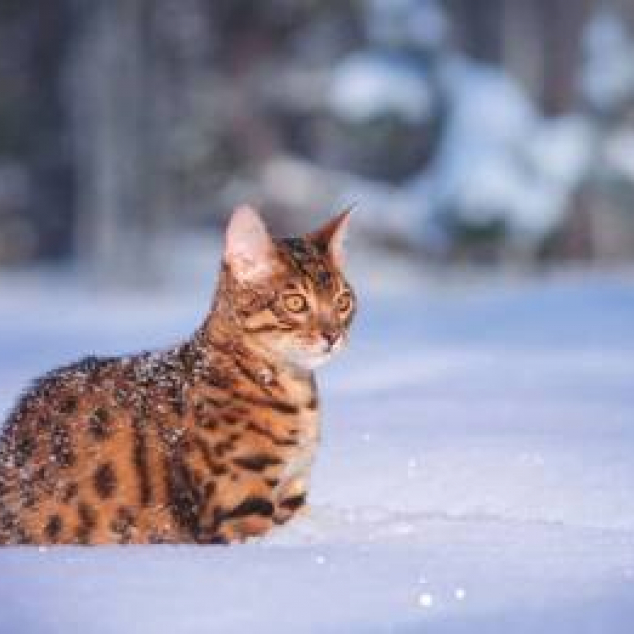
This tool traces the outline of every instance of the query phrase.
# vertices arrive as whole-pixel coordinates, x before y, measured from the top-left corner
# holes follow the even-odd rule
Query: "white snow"
[[[532,130],[523,147],[530,167],[533,172],[564,189],[569,190],[576,186],[587,174],[590,168],[593,147],[597,144],[596,133],[588,119],[579,115],[571,114],[542,120]]]
[[[441,77],[451,105],[446,130],[431,172],[433,205],[443,213],[452,216],[463,226],[480,227],[498,221],[504,223],[511,237],[532,241],[543,239],[558,225],[566,211],[568,199],[587,167],[590,157],[590,132],[587,125],[579,118],[544,119],[539,116],[518,82],[501,69],[455,56],[441,66]]]
[[[499,279],[473,285],[425,278],[393,286],[389,293],[370,292],[366,287],[382,267],[377,259],[352,277],[361,284],[361,311],[350,349],[320,373],[324,407],[323,442],[318,453],[309,514],[261,540],[236,547],[0,548],[0,633],[84,632],[99,634],[246,632],[465,632],[573,634],[631,633],[634,623],[634,277],[632,272],[555,276],[512,284]],[[193,330],[208,304],[208,287],[155,293],[93,291],[59,274],[1,274],[0,279],[0,410],[6,411],[30,376],[85,353],[114,353],[170,344]]]
[[[391,115],[402,118],[405,122],[415,125],[425,122],[431,115],[434,97],[422,69],[418,70],[401,62],[374,53],[359,52],[348,55],[334,70],[331,84],[327,97],[328,106],[334,114],[344,120],[356,123],[365,123],[378,116]]]
[[[605,136],[603,150],[604,162],[604,167],[608,174],[632,183],[634,183],[634,130],[627,128],[617,129]]]

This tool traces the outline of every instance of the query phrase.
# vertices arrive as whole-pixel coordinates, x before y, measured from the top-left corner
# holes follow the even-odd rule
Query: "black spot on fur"
[[[297,414],[301,411],[296,405],[275,399],[259,398],[235,393],[235,398],[239,400],[245,401],[253,405],[259,406],[272,409],[279,413],[293,415]]]
[[[229,544],[229,540],[223,535],[214,535],[207,543],[212,545],[215,546],[228,546]]]
[[[61,516],[58,514],[52,514],[49,518],[45,527],[44,531],[45,535],[50,541],[55,542],[57,541],[63,528],[63,522]]]
[[[269,467],[281,464],[281,460],[276,457],[264,454],[237,457],[233,459],[233,463],[248,470],[258,472],[263,471]]]
[[[18,438],[15,445],[14,458],[15,464],[18,468],[24,466],[31,457],[35,449],[36,445],[35,441],[31,437],[23,436]]]
[[[7,510],[3,510],[0,514],[0,529],[4,532],[10,532],[14,529],[17,524],[17,516],[12,512]]]
[[[268,438],[272,443],[278,446],[294,446],[297,444],[295,440],[289,439],[281,438],[277,436],[272,432],[268,429],[261,427],[253,422],[249,422],[246,427],[246,429],[264,437]]]
[[[186,407],[184,402],[181,398],[171,400],[173,412],[178,416],[184,416],[186,412]]]
[[[273,504],[268,500],[264,498],[252,496],[247,498],[242,502],[232,509],[222,512],[222,519],[225,520],[238,518],[250,515],[257,515],[265,517],[272,517],[274,510]]]
[[[111,463],[102,463],[95,471],[93,477],[93,483],[96,491],[99,496],[104,499],[111,497],[114,493],[117,487],[117,479],[114,468]]]
[[[216,463],[213,456],[209,446],[205,440],[201,437],[197,435],[193,435],[192,442],[194,446],[200,453],[206,466],[211,471]]]
[[[220,534],[216,534],[204,542],[213,545],[228,545],[229,541],[224,535]]]
[[[280,502],[280,506],[285,509],[292,511],[294,511],[298,509],[306,503],[306,497],[305,493],[300,495],[292,496],[284,499]]]
[[[72,482],[65,486],[62,498],[62,502],[66,504],[70,503],[71,501],[75,499],[78,494],[79,490],[78,484],[76,482]]]
[[[49,468],[45,464],[36,469],[33,473],[31,478],[32,482],[41,484],[45,484],[49,481],[51,476]]]
[[[136,472],[138,485],[140,502],[144,505],[148,505],[152,499],[152,491],[148,460],[148,453],[146,433],[146,427],[144,421],[136,418],[133,422],[134,429],[133,450],[133,462]]]
[[[90,505],[85,502],[80,502],[78,509],[79,524],[76,531],[77,542],[81,544],[89,544],[92,531],[96,528],[97,518],[95,511]]]
[[[235,426],[239,421],[240,420],[238,416],[232,413],[224,413],[223,416],[223,420],[227,425],[231,426]]]
[[[210,500],[214,495],[216,491],[216,483],[212,481],[208,481],[210,482],[207,482],[204,488],[204,495],[206,499],[206,500]]]
[[[212,471],[213,475],[218,476],[222,476],[227,474],[228,473],[228,469],[226,465],[219,463],[215,463],[212,467]]]
[[[208,416],[201,415],[197,412],[195,423],[198,427],[213,431],[217,429],[218,425],[217,421],[215,419],[207,417]]]
[[[59,407],[59,411],[64,414],[70,414],[75,412],[77,408],[77,398],[71,396],[62,400]]]
[[[120,543],[127,543],[131,542],[133,530],[135,526],[135,520],[133,512],[127,507],[122,506],[117,509],[116,515],[112,520],[110,524],[110,528],[118,537]]]
[[[213,448],[214,453],[217,457],[221,458],[228,452],[232,450],[234,446],[232,442],[228,440],[224,440],[226,441],[221,441],[215,444]]]
[[[195,476],[179,458],[167,459],[166,469],[167,481],[167,487],[170,505],[170,509],[176,523],[180,526],[187,529],[196,538],[199,528],[199,518],[205,501],[196,482]]]

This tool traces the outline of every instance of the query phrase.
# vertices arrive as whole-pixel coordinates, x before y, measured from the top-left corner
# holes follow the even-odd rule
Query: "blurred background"
[[[177,234],[205,235],[223,224],[232,206],[246,200],[260,205],[276,233],[303,232],[347,204],[357,203],[356,235],[360,245],[415,262],[533,266],[575,262],[594,265],[631,260],[634,255],[634,4],[629,0],[320,0],[218,0],[4,0],[0,5],[0,268],[65,261],[114,283],[158,281]]]

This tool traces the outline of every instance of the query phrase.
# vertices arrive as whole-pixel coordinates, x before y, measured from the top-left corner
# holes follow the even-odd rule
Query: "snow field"
[[[634,278],[627,273],[589,276],[567,275],[518,284],[494,283],[468,288],[430,283],[386,293],[361,292],[362,308],[350,349],[320,374],[324,410],[323,439],[315,469],[310,513],[261,540],[235,547],[60,548],[56,549],[11,548],[0,551],[0,632],[193,633],[224,632],[531,632],[576,633],[631,632],[634,625],[634,379]],[[112,353],[169,344],[192,330],[207,304],[199,289],[142,296],[133,293],[93,295],[75,284],[34,278],[4,278],[0,311],[0,409],[6,411],[28,377],[86,352]]]

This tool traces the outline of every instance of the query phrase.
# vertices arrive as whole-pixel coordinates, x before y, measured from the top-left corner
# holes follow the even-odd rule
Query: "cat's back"
[[[295,377],[294,373],[267,371],[235,349],[208,348],[204,354],[196,340],[166,351],[119,358],[90,358],[54,371],[35,382],[10,415],[0,439],[0,543],[120,543],[230,541],[261,532],[273,522],[282,523],[304,503],[309,470],[318,440],[316,388],[312,376]]]
[[[157,387],[168,392],[170,385],[158,385],[143,375],[149,363],[156,365],[157,358],[146,353],[138,356],[115,358],[89,357],[51,372],[36,381],[20,399],[5,423],[0,440],[0,543],[14,542],[21,543],[92,543],[96,541],[112,541],[112,527],[128,533],[134,506],[149,491],[152,463],[151,444],[160,441],[149,421],[152,417],[147,407]]]

